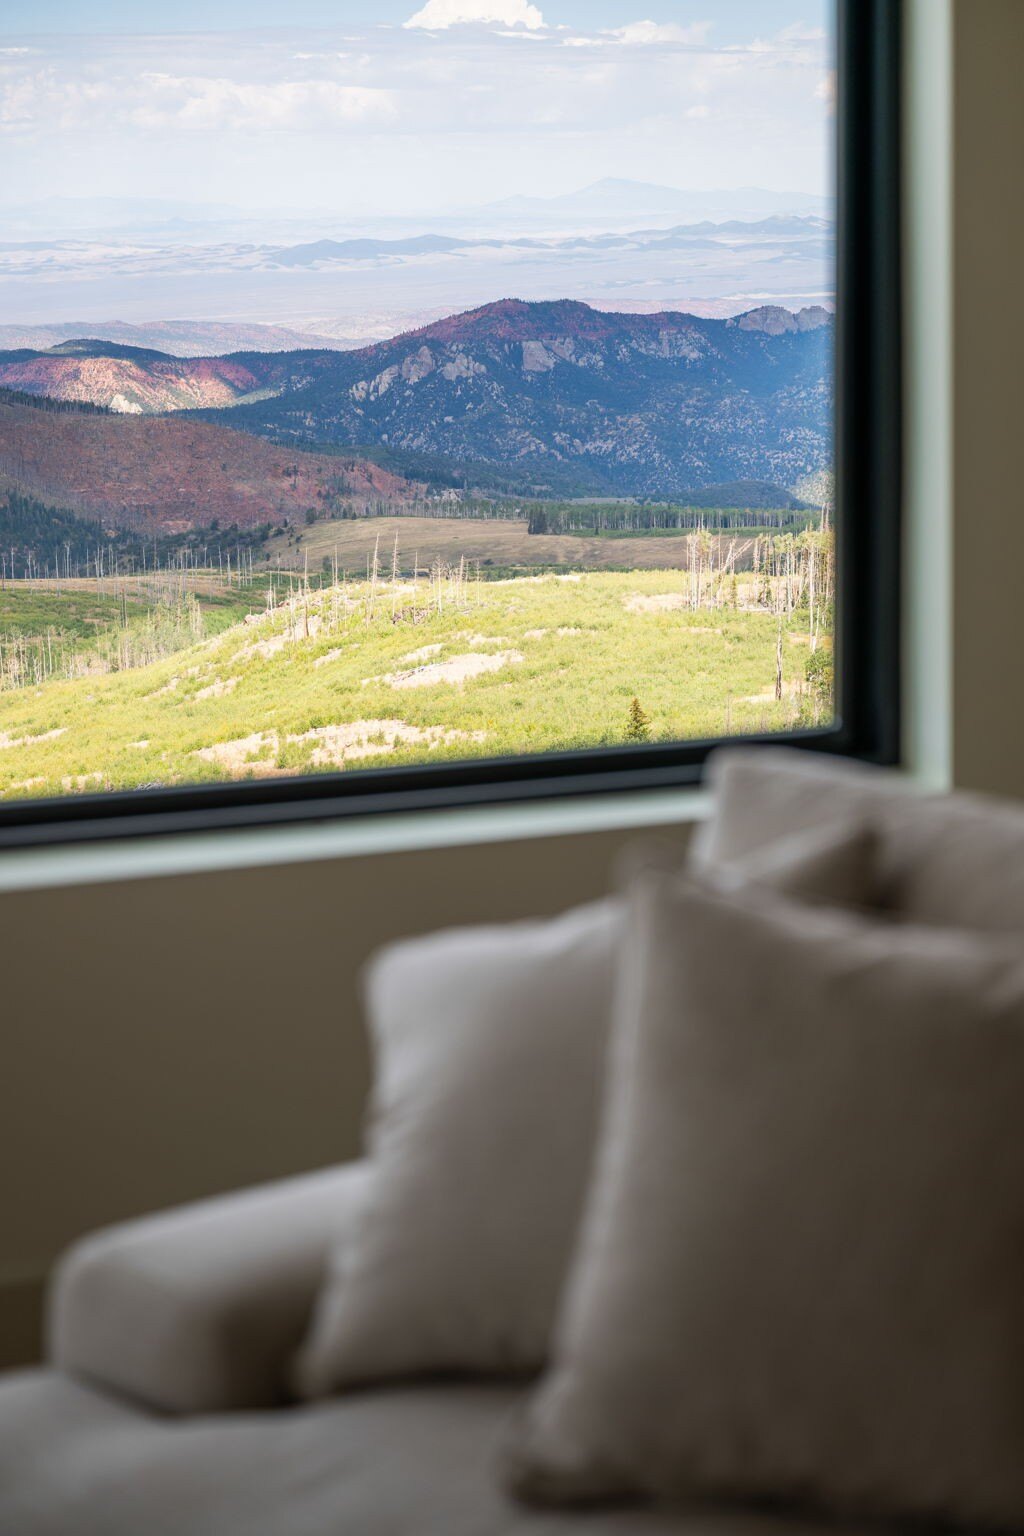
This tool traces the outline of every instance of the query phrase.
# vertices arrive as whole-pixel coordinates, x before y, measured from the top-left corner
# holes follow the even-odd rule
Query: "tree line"
[[[66,509],[54,508],[25,493],[10,490],[0,500],[0,583],[21,579],[73,580],[186,569],[217,569],[221,574],[251,571],[253,560],[272,531],[269,523],[255,528],[222,528],[216,523],[175,535],[147,534],[134,529],[108,529],[96,520],[81,517]]]
[[[718,533],[742,530],[801,531],[816,521],[814,512],[782,509],[689,507],[672,505],[582,504],[545,503],[529,510],[528,529],[530,534],[638,535],[698,531]]]

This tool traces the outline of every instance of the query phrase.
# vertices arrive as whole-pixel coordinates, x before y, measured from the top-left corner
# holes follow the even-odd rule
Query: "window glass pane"
[[[144,0],[73,9],[54,0],[14,0],[0,29],[0,795],[12,799],[712,738],[829,725],[833,716],[834,12],[826,0],[565,0]]]

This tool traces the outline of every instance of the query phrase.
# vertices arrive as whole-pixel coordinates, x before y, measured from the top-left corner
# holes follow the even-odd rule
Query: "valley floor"
[[[348,582],[282,597],[282,588],[249,594],[253,611],[219,633],[183,646],[161,660],[0,691],[0,795],[8,798],[283,775],[606,746],[631,739],[678,740],[789,729],[828,718],[827,693],[807,679],[811,645],[806,611],[783,616],[781,698],[777,698],[779,618],[761,607],[751,574],[698,594],[688,573],[668,570],[527,575],[504,581],[475,581],[464,568],[438,567],[430,577]]]
[[[529,534],[527,520],[404,516],[327,520],[267,540],[266,551],[272,564],[297,569],[319,570],[325,561],[356,574],[365,572],[376,548],[387,566],[397,539],[402,570],[411,571],[414,563],[423,569],[439,558],[453,564],[463,559],[488,569],[556,568],[597,570],[686,569],[689,559],[686,536],[650,534],[642,538],[578,534]],[[732,545],[737,569],[749,564],[754,535],[714,535],[715,546],[723,552]]]

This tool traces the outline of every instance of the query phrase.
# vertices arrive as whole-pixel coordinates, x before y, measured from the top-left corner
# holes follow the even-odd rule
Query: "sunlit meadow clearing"
[[[740,573],[701,593],[685,571],[543,574],[489,582],[474,579],[465,567],[437,567],[419,577],[331,583],[316,591],[299,584],[234,594],[250,611],[216,635],[202,612],[179,624],[180,649],[144,665],[105,660],[84,674],[0,692],[0,791],[6,798],[397,765],[606,746],[629,740],[670,741],[789,729],[830,716],[830,640],[820,615],[813,615],[802,590],[790,604],[753,572]]]

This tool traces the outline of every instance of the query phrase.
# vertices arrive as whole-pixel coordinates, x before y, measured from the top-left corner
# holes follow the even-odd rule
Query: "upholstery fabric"
[[[653,873],[633,886],[615,1028],[609,1106],[582,1238],[556,1339],[553,1366],[510,1449],[510,1483],[526,1499],[574,1502],[633,1493],[800,1500],[841,1511],[1007,1528],[1024,1528],[1024,958],[1019,943],[937,928],[888,923],[753,893],[724,895],[693,882]]]
[[[301,1390],[313,1397],[338,1386],[441,1370],[513,1373],[536,1368],[542,1361],[583,1198],[598,1108],[620,908],[609,899],[549,921],[456,930],[389,947],[370,965],[366,995],[377,1068],[370,1142],[374,1197],[334,1258],[296,1374]]]
[[[878,841],[880,899],[897,913],[914,921],[1024,935],[1024,805],[961,792],[945,795],[919,793],[900,774],[793,749],[727,747],[711,755],[709,774],[713,810],[694,840],[694,861],[709,867],[744,857],[793,831],[835,824],[874,828]]]
[[[154,1418],[56,1373],[36,1372],[0,1379],[0,1536],[584,1536],[576,1519],[517,1510],[501,1493],[491,1472],[495,1441],[516,1398],[513,1390],[479,1386],[376,1392],[302,1408],[183,1421]],[[594,1536],[855,1536],[850,1532],[732,1512],[634,1511],[604,1513],[586,1524]]]
[[[374,1196],[357,1216],[332,1264],[295,1374],[300,1392],[312,1398],[339,1387],[442,1371],[497,1375],[533,1371],[543,1364],[588,1180],[602,1090],[615,956],[624,917],[621,899],[609,899],[546,921],[452,931],[388,947],[370,966],[366,994],[377,1072],[370,1149]],[[796,835],[751,858],[760,882],[834,900],[863,901],[870,870],[866,836],[832,828]]]
[[[283,1400],[290,1358],[308,1321],[328,1250],[341,1240],[365,1187],[365,1167],[353,1164],[202,1202],[98,1232],[75,1245],[59,1265],[51,1290],[48,1323],[50,1361],[67,1372],[94,1380],[165,1413],[194,1413],[269,1406]]]

